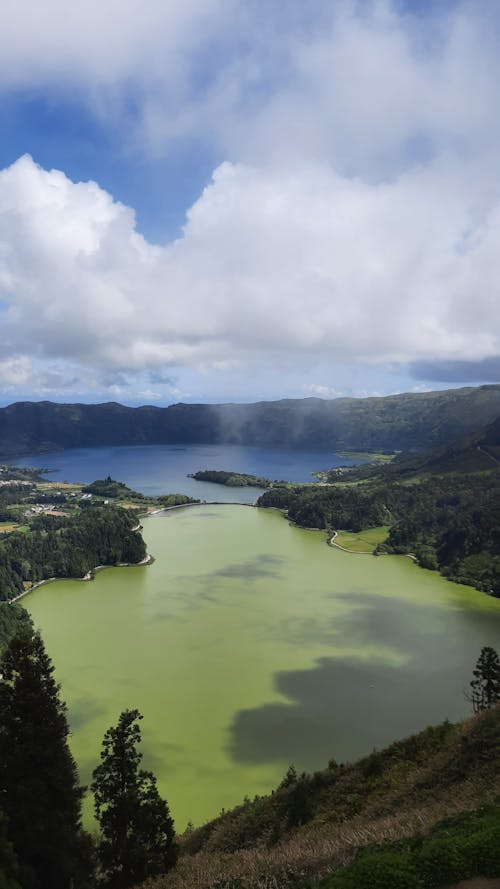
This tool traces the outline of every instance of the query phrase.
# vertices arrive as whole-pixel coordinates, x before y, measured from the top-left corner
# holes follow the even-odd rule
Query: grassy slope
[[[376,547],[386,540],[389,530],[389,526],[385,525],[367,529],[360,532],[339,531],[335,539],[335,543],[348,550],[355,553],[373,553]]]
[[[359,850],[372,845],[428,834],[444,819],[477,809],[500,798],[500,711],[498,707],[461,724],[444,724],[398,742],[355,763],[302,777],[267,797],[257,798],[182,837],[182,857],[175,871],[167,876],[150,880],[146,885],[151,889],[223,889],[248,889],[259,886],[277,889],[310,885],[352,862]]]
[[[363,850],[351,864],[321,882],[321,889],[433,889],[461,881],[479,877],[498,877],[500,873],[500,801],[476,811],[451,818],[438,825],[431,835],[417,837],[395,843],[388,843]],[[500,882],[495,879],[493,885],[498,887]]]

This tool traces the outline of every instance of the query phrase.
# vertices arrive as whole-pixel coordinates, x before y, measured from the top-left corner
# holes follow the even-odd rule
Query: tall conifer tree
[[[95,815],[101,826],[102,838],[99,848],[99,856],[101,868],[110,889],[125,889],[143,881],[146,877],[164,873],[175,864],[177,853],[174,838],[174,827],[167,803],[159,795],[154,774],[138,768],[143,755],[136,749],[141,737],[138,722],[142,717],[138,710],[126,710],[121,713],[117,726],[109,729],[105,734],[101,756],[101,764],[94,770],[92,787],[95,797]]]
[[[8,841],[6,831],[6,819],[2,812],[0,812],[0,889],[21,889],[20,885],[18,881],[19,871],[18,863],[11,843]]]
[[[7,835],[14,847],[19,863],[22,889],[68,889],[87,885],[89,841],[82,830],[80,821],[82,791],[79,786],[76,766],[67,742],[69,732],[65,704],[59,699],[59,688],[53,677],[53,667],[39,634],[24,633],[15,637],[8,646],[0,663],[0,804],[7,816]]]
[[[470,684],[471,690],[468,696],[473,705],[474,712],[479,712],[486,709],[489,709],[500,701],[500,659],[497,653],[493,648],[487,646],[482,648],[481,652],[473,672],[474,677]]]

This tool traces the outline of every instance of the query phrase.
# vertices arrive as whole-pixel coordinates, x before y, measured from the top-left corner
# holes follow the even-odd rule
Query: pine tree
[[[67,889],[72,884],[75,888],[86,885],[90,842],[81,829],[80,819],[82,790],[79,786],[76,766],[67,743],[69,732],[65,704],[59,699],[59,688],[53,677],[53,667],[39,634],[24,633],[15,636],[5,651],[0,667],[0,805],[7,817],[7,838],[12,844],[18,859],[23,889]]]
[[[11,843],[8,841],[6,831],[6,820],[4,815],[0,811],[0,889],[21,889],[20,885],[18,881],[19,871],[18,863]]]
[[[473,673],[474,677],[470,684],[471,691],[468,697],[471,701],[475,713],[491,708],[495,704],[500,701],[500,660],[496,651],[490,647],[483,647]]]
[[[138,721],[143,718],[137,710],[126,710],[121,713],[117,726],[109,729],[104,736],[101,763],[94,771],[92,788],[95,798],[95,813],[102,832],[102,838],[99,848],[100,865],[108,886],[114,889],[124,889],[142,881],[147,877],[164,873],[174,866],[177,855],[173,822],[166,802],[159,795],[154,774],[138,768],[143,755],[137,749],[141,736]]]

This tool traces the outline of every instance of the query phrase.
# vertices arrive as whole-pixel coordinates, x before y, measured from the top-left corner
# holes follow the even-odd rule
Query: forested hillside
[[[377,548],[376,553],[412,554],[423,567],[438,570],[449,579],[472,586],[500,597],[500,464],[496,455],[500,452],[500,419],[487,427],[447,447],[397,459],[388,464],[363,466],[350,469],[334,469],[324,474],[328,484],[313,486],[274,486],[259,498],[258,505],[266,507],[277,507],[287,511],[288,518],[302,527],[325,529],[330,531],[347,530],[355,532],[378,526],[389,526],[387,537]]]
[[[146,556],[146,548],[141,535],[132,529],[137,525],[137,517],[125,510],[93,507],[72,517],[41,516],[33,520],[28,530],[11,532],[0,539],[0,600],[8,600],[25,591],[29,586],[42,580],[54,577],[69,577],[80,578],[96,566],[123,563],[137,563]]]
[[[66,448],[129,444],[194,443],[230,443],[335,450],[378,451],[412,450],[446,444],[491,422],[500,415],[500,385],[475,387],[436,392],[403,394],[377,398],[291,399],[250,404],[177,404],[162,408],[151,406],[132,408],[115,403],[91,405],[20,402],[0,409],[0,457]]]
[[[467,473],[487,471],[500,466],[500,416],[493,423],[457,440],[446,446],[425,451],[416,455],[401,454],[396,457],[392,463],[382,468],[387,476],[398,476],[434,473],[435,474],[460,473]],[[380,473],[381,466],[376,469]]]
[[[355,531],[388,523],[392,515],[387,507],[388,497],[384,490],[377,488],[364,491],[361,487],[349,486],[286,486],[276,485],[258,498],[258,506],[285,509],[290,520],[302,527],[335,530],[341,528]]]

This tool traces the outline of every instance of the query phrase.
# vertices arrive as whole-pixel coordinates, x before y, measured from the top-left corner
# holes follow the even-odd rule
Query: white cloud
[[[84,101],[107,123],[121,124],[125,145],[140,144],[149,151],[170,153],[179,140],[190,139],[209,144],[216,157],[258,165],[315,157],[334,164],[339,171],[380,177],[391,173],[409,154],[439,151],[451,144],[463,152],[498,135],[498,101],[500,62],[498,51],[498,9],[494,3],[461,2],[418,8],[413,16],[397,2],[342,0],[334,4],[324,0],[305,5],[302,0],[286,0],[281,4],[264,4],[258,0],[140,0],[115,0],[66,3],[61,0],[19,0],[3,8],[0,35],[0,93],[26,88],[56,101],[62,94],[72,101]]]
[[[20,356],[12,355],[0,361],[0,384],[3,389],[8,391],[17,387],[31,384],[33,381],[33,375],[30,361],[27,356]]]
[[[221,161],[208,185],[188,213],[181,238],[162,247],[150,245],[136,230],[134,213],[94,183],[72,183],[62,172],[42,170],[26,156],[0,174],[0,383],[60,388],[78,376],[89,391],[103,383],[114,394],[128,391],[132,374],[145,373],[136,389],[154,396],[165,389],[145,372],[177,367],[236,376],[257,365],[285,367],[333,362],[401,366],[409,363],[481,361],[500,355],[499,293],[500,179],[499,129],[500,71],[495,4],[460,3],[414,17],[387,1],[304,4],[295,0],[276,5],[249,0],[186,0],[181,4],[150,0],[64,5],[61,0],[22,0],[4,9],[0,34],[0,90],[34,88],[54,99],[61,91],[90,103],[99,114],[124,122],[123,141],[168,154],[181,139],[205,141]]]
[[[0,298],[3,302],[0,344],[8,372],[25,375],[27,356],[50,362],[64,361],[88,374],[173,367],[207,369],[244,367],[260,361],[288,362],[323,360],[374,363],[453,359],[479,360],[500,353],[500,324],[498,317],[500,199],[469,179],[469,169],[447,158],[380,186],[341,177],[322,165],[309,165],[293,172],[224,164],[215,171],[213,180],[189,212],[182,238],[164,247],[150,246],[134,229],[134,214],[93,183],[72,183],[61,172],[41,170],[27,156],[0,174]]]
[[[5,4],[2,10],[2,26],[0,30],[0,68],[3,89],[14,87],[51,84],[63,89],[68,87],[67,79],[91,87],[102,85],[114,87],[125,81],[131,82],[157,77],[174,82],[184,57],[222,27],[229,8],[228,0],[185,0],[181,3],[158,0],[88,0],[69,4],[61,0],[47,0],[42,4],[34,0],[17,0],[16,4]],[[66,83],[59,81],[65,75]]]
[[[119,127],[124,150],[136,148],[169,156],[185,139],[208,145],[214,157],[259,166],[320,160],[344,174],[383,179],[405,168],[408,162],[453,149],[460,154],[495,158],[499,130],[500,55],[497,50],[500,16],[497,3],[462,0],[448,4],[415,4],[413,15],[397,0],[340,0],[333,4],[325,0],[304,4],[302,0],[285,0],[280,4],[264,4],[259,0],[117,0],[65,3],[61,0],[18,0],[2,9],[0,36],[0,95],[24,88],[56,105],[62,94],[70,102],[86,102],[105,125]]]
[[[487,150],[500,130],[494,110],[499,99],[498,8],[486,3],[480,13],[476,4],[458,3],[439,14],[415,7],[422,17],[402,13],[399,3],[375,2],[365,4],[343,3],[334,5],[331,20],[322,32],[305,39],[295,35],[291,73],[286,82],[273,90],[259,110],[256,120],[245,120],[238,145],[239,155],[254,158],[316,156],[328,159],[340,171],[377,178],[391,176],[410,160],[452,148],[463,153]]]
[[[346,393],[336,388],[329,385],[313,383],[308,384],[302,384],[302,390],[304,395],[326,399],[330,399],[340,397],[346,394]]]

